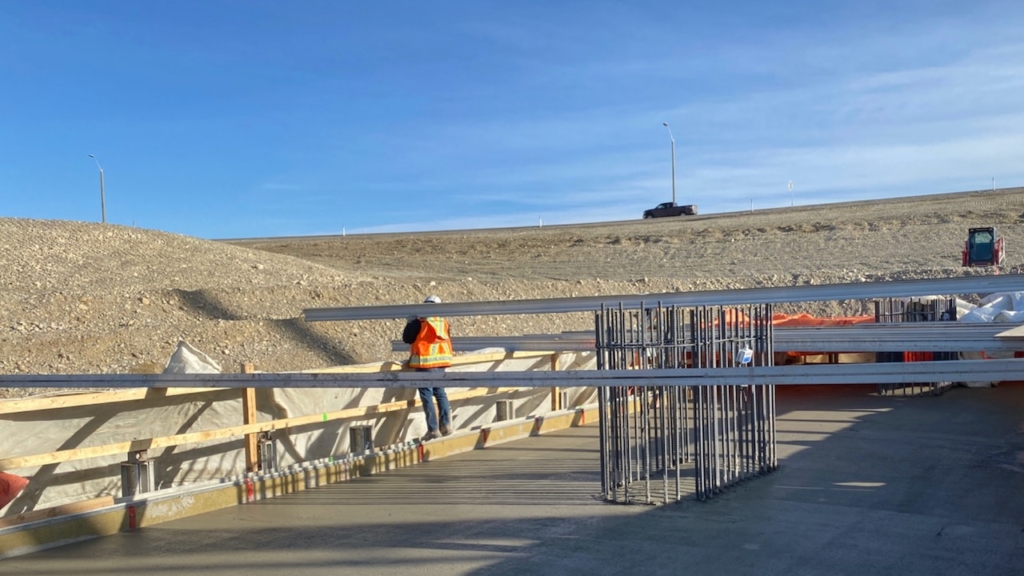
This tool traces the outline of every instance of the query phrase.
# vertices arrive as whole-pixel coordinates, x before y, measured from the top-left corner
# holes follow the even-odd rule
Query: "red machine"
[[[1003,242],[1003,238],[997,236],[995,227],[985,227],[983,228],[970,228],[967,240],[962,253],[962,267],[987,266],[1000,266],[1004,263],[1005,257]]]

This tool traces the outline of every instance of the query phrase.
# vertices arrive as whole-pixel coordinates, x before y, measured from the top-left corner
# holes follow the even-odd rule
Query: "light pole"
[[[99,170],[100,182],[101,210],[102,223],[106,223],[105,210],[105,202],[104,179],[104,174],[103,170],[95,156],[92,154],[87,155],[94,160]]]
[[[675,169],[675,163],[674,140],[671,130],[667,122],[663,122],[663,126],[665,126],[669,132],[671,143],[671,157],[672,179],[672,201],[674,205],[676,202]]]

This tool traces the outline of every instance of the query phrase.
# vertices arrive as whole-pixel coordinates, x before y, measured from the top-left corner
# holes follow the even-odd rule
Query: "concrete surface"
[[[1024,575],[1024,385],[1006,385],[993,389],[955,389],[939,397],[895,398],[874,396],[874,387],[793,388],[779,391],[780,471],[746,483],[708,503],[688,502],[656,508],[607,504],[594,498],[599,489],[596,428],[590,426],[532,438],[389,473],[0,562],[0,574],[414,574],[418,576],[465,574],[649,574],[868,575]]]

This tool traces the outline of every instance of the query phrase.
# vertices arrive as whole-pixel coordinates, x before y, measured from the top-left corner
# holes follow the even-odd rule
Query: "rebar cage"
[[[692,495],[702,501],[745,479],[770,472],[777,467],[774,386],[681,386],[613,386],[599,389],[601,470],[603,498],[614,502],[655,504],[681,500]],[[739,366],[769,366],[773,364],[772,306],[768,304],[737,307],[703,306],[693,308],[657,305],[632,309],[602,307],[595,320],[598,369],[724,368]]]
[[[915,298],[888,298],[874,301],[875,323],[892,323],[958,321],[955,298],[933,298],[929,299]],[[952,387],[954,382],[942,382],[899,384],[878,384],[877,390],[880,395],[895,395],[900,394],[904,396],[940,395],[946,390]],[[876,362],[908,362],[957,360],[961,355],[955,351],[939,352],[915,352],[891,351],[876,353]]]

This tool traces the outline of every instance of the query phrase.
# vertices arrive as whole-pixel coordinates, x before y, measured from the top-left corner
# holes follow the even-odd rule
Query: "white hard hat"
[[[429,295],[424,301],[424,303],[442,303],[441,298],[435,295]]]

